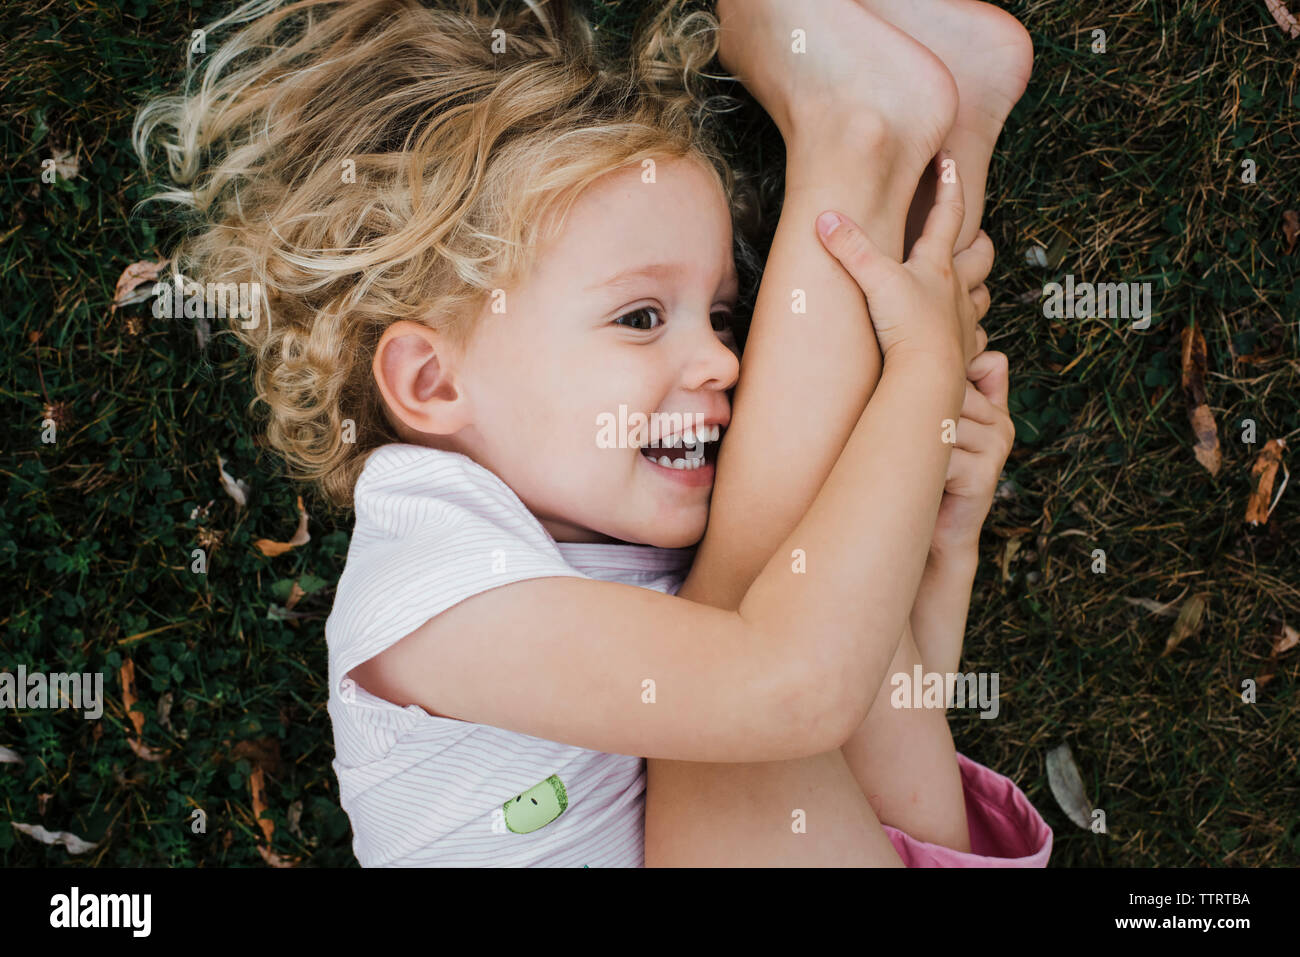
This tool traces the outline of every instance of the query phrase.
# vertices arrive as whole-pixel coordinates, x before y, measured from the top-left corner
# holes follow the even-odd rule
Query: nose
[[[702,321],[692,324],[692,335],[683,343],[688,355],[682,364],[684,381],[682,386],[689,390],[711,389],[722,391],[732,388],[736,384],[739,373],[739,359],[737,353],[723,340],[712,326],[712,317],[706,313]]]

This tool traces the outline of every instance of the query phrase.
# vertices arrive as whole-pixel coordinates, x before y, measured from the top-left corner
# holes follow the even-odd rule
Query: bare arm
[[[902,267],[879,252],[856,226],[844,222],[826,242],[863,288],[878,290],[876,324],[887,356],[880,384],[812,505],[749,586],[734,612],[634,587],[596,581],[555,579],[520,582],[477,595],[438,615],[353,674],[368,689],[398,704],[418,704],[430,711],[599,750],[681,760],[749,762],[804,756],[837,747],[867,715],[898,646],[923,569],[928,543],[915,534],[935,521],[952,447],[941,441],[942,420],[957,416],[964,391],[959,375],[974,334],[974,305],[956,283],[949,251],[963,215],[959,182],[937,197],[930,237],[922,236],[912,261]],[[799,548],[817,573],[794,574],[788,557]],[[644,680],[654,681],[656,704],[641,699]]]
[[[763,761],[805,755],[837,746],[862,718],[881,683],[910,610],[925,557],[912,529],[935,518],[950,449],[937,440],[937,422],[955,413],[961,397],[955,389],[917,387],[940,377],[951,379],[951,364],[917,359],[887,367],[871,407],[863,416],[816,501],[747,591],[737,611],[722,610],[630,585],[556,577],[519,582],[480,593],[443,612],[352,674],[365,688],[400,705],[417,704],[432,712],[597,750],[682,760]],[[792,574],[787,554],[801,547],[816,564],[817,574]],[[905,460],[890,462],[874,453],[880,447],[914,448]],[[656,704],[642,703],[644,680],[654,681]]]

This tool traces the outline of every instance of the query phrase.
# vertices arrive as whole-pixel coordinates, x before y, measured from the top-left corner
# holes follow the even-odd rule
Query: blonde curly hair
[[[702,92],[703,70],[717,51],[716,19],[673,0],[644,22],[628,57],[615,63],[598,45],[593,27],[561,0],[530,0],[514,12],[481,13],[476,0],[458,0],[433,9],[413,0],[301,0],[282,7],[278,0],[254,0],[207,28],[246,23],[198,69],[190,63],[184,94],[149,101],[137,115],[132,138],[141,161],[160,138],[174,186],[149,197],[189,207],[194,221],[172,257],[176,268],[193,281],[260,284],[265,322],[230,324],[230,331],[252,350],[256,398],[268,408],[267,438],[297,477],[316,483],[328,502],[347,507],[368,451],[397,438],[371,374],[374,348],[387,325],[402,318],[427,323],[464,344],[490,292],[526,271],[544,223],[558,224],[581,189],[606,173],[649,156],[696,157],[716,172],[732,207],[741,267],[753,269],[753,253],[743,237],[754,212],[753,193],[722,158],[706,123],[719,104]]]

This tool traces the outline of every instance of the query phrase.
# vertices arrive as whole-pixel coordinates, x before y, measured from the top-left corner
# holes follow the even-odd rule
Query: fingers
[[[991,298],[987,285],[981,284],[971,290],[970,295],[971,300],[975,308],[977,321],[983,319],[987,314],[991,304]]]
[[[1005,449],[1005,434],[998,424],[982,423],[966,417],[959,421],[956,435],[957,439],[954,450],[977,454],[1002,453]]]
[[[894,260],[882,254],[861,228],[846,216],[834,211],[826,211],[819,216],[816,223],[818,233],[825,248],[840,262],[866,294],[873,287],[880,274],[880,267],[887,263],[895,266]]]
[[[993,425],[1005,417],[1006,413],[998,409],[989,398],[979,391],[973,382],[967,381],[958,425],[961,429],[961,421],[968,420],[987,425]]]
[[[934,204],[927,217],[921,234],[913,248],[913,256],[918,246],[932,247],[936,252],[950,257],[965,217],[965,207],[963,187],[955,159],[945,151],[935,158],[938,180]]]
[[[984,351],[987,346],[988,340],[988,336],[982,325],[977,325],[975,335],[975,344],[974,355],[971,356],[971,362],[977,356]]]
[[[971,245],[954,256],[954,263],[962,288],[972,289],[985,282],[990,274],[995,258],[995,250],[990,237],[982,229]]]
[[[985,351],[976,356],[968,366],[967,377],[977,390],[995,406],[1003,411],[1007,411],[1009,386],[1009,369],[1006,355],[996,351]]]

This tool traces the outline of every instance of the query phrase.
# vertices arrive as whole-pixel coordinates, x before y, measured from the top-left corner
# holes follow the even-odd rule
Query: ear
[[[372,364],[374,378],[388,408],[397,419],[409,428],[419,433],[444,436],[454,434],[470,423],[469,400],[455,382],[454,371],[460,354],[443,335],[423,324],[407,320],[400,320],[390,325],[381,336]]]

